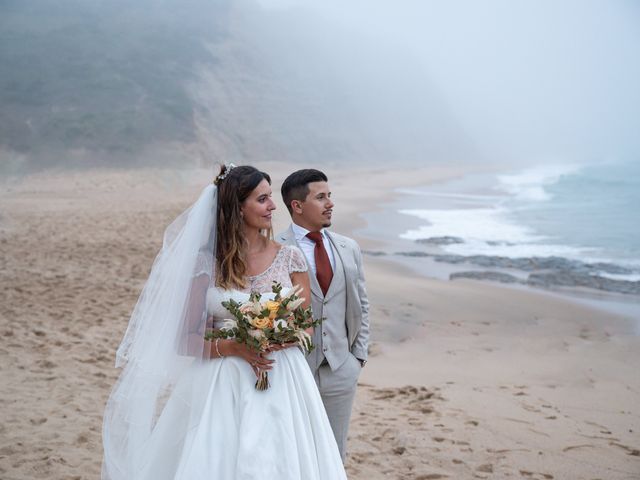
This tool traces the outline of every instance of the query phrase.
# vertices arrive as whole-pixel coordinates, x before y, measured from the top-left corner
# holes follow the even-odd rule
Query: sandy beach
[[[465,280],[448,281],[425,278],[390,258],[367,255],[365,261],[371,308],[372,341],[369,364],[363,370],[351,424],[347,470],[351,480],[400,479],[640,479],[640,319],[617,315],[545,293]],[[102,460],[101,429],[104,404],[119,371],[113,367],[115,351],[169,222],[193,201],[212,174],[208,171],[134,170],[38,174],[0,183],[0,346],[2,382],[0,397],[0,478],[7,480],[48,479],[98,479]],[[469,169],[436,167],[417,171],[359,170],[328,171],[335,198],[335,231],[355,236],[364,223],[359,213],[373,212],[393,195],[393,187],[424,184],[458,176]],[[274,177],[274,196],[279,200],[280,181],[295,167],[277,163],[258,165]],[[288,215],[280,202],[274,227],[277,232],[288,224]],[[376,241],[360,239],[364,249],[376,249]]]

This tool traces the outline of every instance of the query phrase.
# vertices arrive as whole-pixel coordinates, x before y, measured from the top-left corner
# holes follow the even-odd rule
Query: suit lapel
[[[333,249],[335,264],[334,275],[326,296],[324,301],[327,301],[343,288],[346,281],[346,272],[344,266],[345,262],[343,256],[346,252],[345,251],[346,244],[343,242],[337,239],[329,232],[325,231],[329,239]]]

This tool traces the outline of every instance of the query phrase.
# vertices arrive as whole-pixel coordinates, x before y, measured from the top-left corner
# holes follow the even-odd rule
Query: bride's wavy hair
[[[241,206],[255,188],[265,179],[271,185],[271,179],[268,174],[250,166],[243,166],[233,167],[224,165],[216,181],[218,190],[216,264],[216,285],[224,289],[239,288],[244,288],[247,266],[245,257],[247,245],[243,230],[243,219],[241,213]],[[268,238],[272,238],[272,229],[261,232]]]

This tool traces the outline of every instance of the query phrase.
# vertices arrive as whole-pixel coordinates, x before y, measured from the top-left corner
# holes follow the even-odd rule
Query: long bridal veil
[[[162,248],[155,259],[149,276],[131,316],[127,330],[116,355],[116,367],[123,368],[107,402],[103,424],[104,457],[102,471],[103,480],[134,480],[140,471],[148,467],[145,452],[151,444],[156,423],[176,386],[191,364],[202,360],[205,348],[204,335],[206,324],[206,292],[213,276],[215,246],[217,187],[209,184],[202,192],[195,204],[184,212],[166,229]],[[188,416],[180,430],[184,433],[190,428]],[[185,409],[193,397],[185,395],[183,400]]]

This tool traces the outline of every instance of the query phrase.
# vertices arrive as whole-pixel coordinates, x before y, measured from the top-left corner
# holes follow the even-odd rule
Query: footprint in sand
[[[379,394],[373,398],[375,399],[373,400],[384,400],[394,398],[398,395],[394,389],[378,389]]]
[[[529,412],[538,413],[542,412],[536,407],[535,406],[524,403],[522,404],[522,408]]]
[[[566,447],[565,446],[562,450],[563,452],[567,452],[575,449],[588,448],[594,448],[595,446],[596,445],[586,444],[582,444],[580,445],[574,445]]]
[[[402,446],[397,446],[392,449],[392,452],[396,455],[401,455],[405,453],[406,451],[406,447]]]
[[[541,473],[533,472],[525,470],[520,470],[519,472],[522,477],[528,478],[536,480],[550,480],[554,478],[553,475],[545,473]]]
[[[502,417],[506,420],[514,422],[528,425],[532,425],[532,423],[524,420],[514,418],[506,417]]]
[[[628,446],[624,445],[614,442],[610,442],[609,444],[616,447],[620,448],[626,451],[628,455],[639,457],[640,457],[640,449],[633,448]]]
[[[605,434],[609,435],[613,433],[605,426],[598,423],[586,420],[584,423],[586,424],[597,428],[601,434]]]

